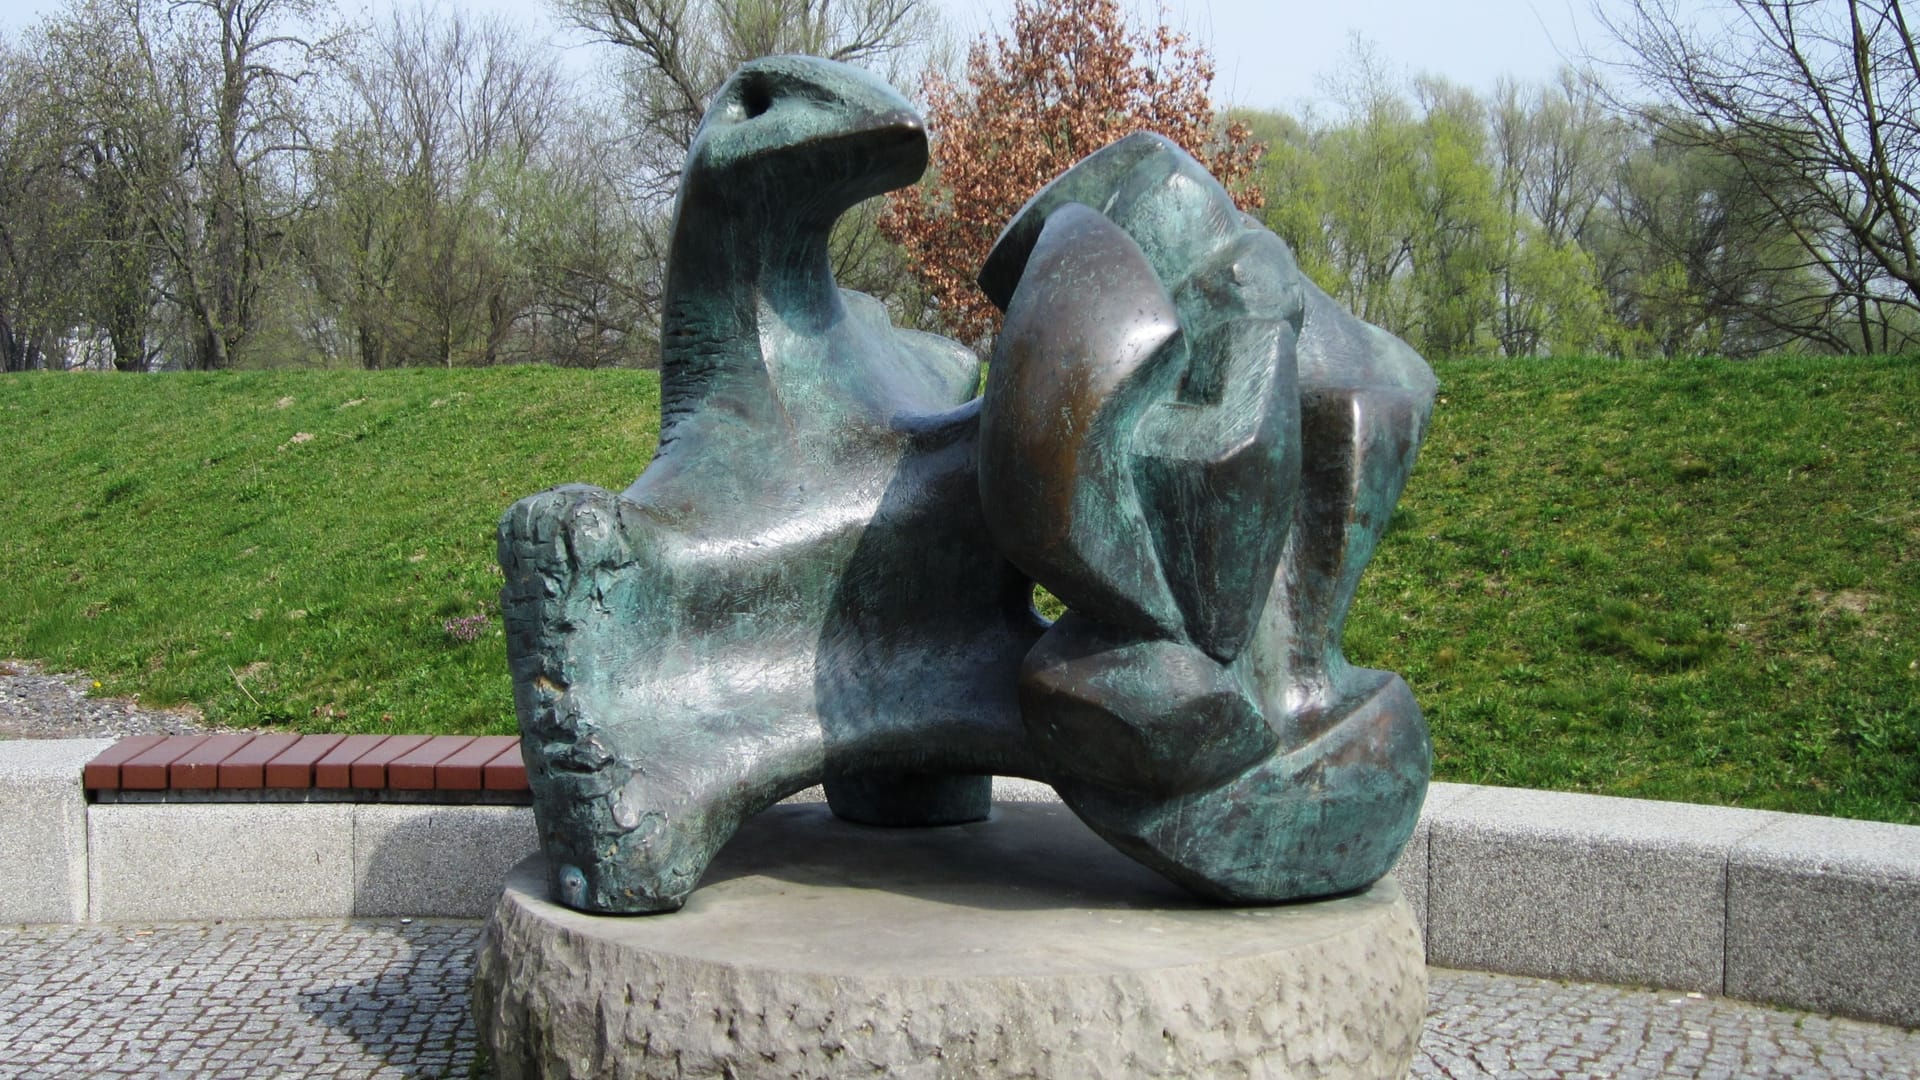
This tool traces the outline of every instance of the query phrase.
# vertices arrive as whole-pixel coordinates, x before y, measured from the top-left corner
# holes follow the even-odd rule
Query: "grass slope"
[[[569,480],[623,487],[647,463],[656,435],[659,384],[653,374],[503,368],[483,371],[307,372],[126,377],[43,374],[0,379],[0,487],[13,494],[0,518],[0,547],[10,564],[0,614],[0,651],[93,671],[108,693],[139,693],[147,703],[195,702],[219,723],[289,725],[306,730],[513,731],[511,697],[497,617],[470,643],[447,631],[447,621],[495,611],[499,580],[492,529],[501,511],[520,496]]]
[[[1441,777],[1920,822],[1920,416],[1920,363],[1846,360],[1637,364],[1597,362],[1445,363],[1433,432],[1389,535],[1364,583],[1346,641],[1355,661],[1404,672],[1429,713]],[[463,642],[453,621],[494,611],[493,520],[514,498],[565,481],[623,487],[644,465],[656,434],[657,382],[650,374],[516,369],[457,372],[279,373],[144,377],[38,375],[0,379],[0,482],[12,495],[0,521],[8,568],[0,611],[0,651],[93,671],[106,692],[197,703],[219,722],[334,730],[512,731],[511,704],[497,619]]]
[[[1359,598],[1345,640],[1355,660],[1403,671],[1430,716],[1441,778],[1920,822],[1920,413],[1920,362],[1784,359],[1757,363],[1462,362],[1439,365],[1442,389],[1430,439]]]

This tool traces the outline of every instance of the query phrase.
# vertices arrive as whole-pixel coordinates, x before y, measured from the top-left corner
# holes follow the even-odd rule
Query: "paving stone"
[[[1594,1078],[1738,1077],[1742,1080],[1834,1080],[1848,1076],[1897,1077],[1920,1076],[1920,1031],[1816,1016],[1693,993],[1560,983],[1524,977],[1431,969],[1429,1021],[1412,1076],[1450,1080],[1517,1075]]]
[[[467,992],[478,927],[472,923],[391,920],[377,923],[249,923],[0,927],[0,1076],[30,1080],[96,1075],[167,1077],[353,1076],[387,1080],[433,1080],[469,1077],[474,1059]],[[248,1017],[229,1034],[210,1034],[206,1018],[235,1015]],[[232,971],[249,966],[250,976],[204,979],[205,972]],[[115,1027],[111,1038],[100,1037],[109,1022]],[[428,1051],[438,1055],[432,1068],[425,1064]]]
[[[1795,1007],[1834,1012],[1908,1026],[1920,1026],[1920,864],[1920,827],[1796,815],[1784,816],[1736,845],[1729,860],[1727,992]]]

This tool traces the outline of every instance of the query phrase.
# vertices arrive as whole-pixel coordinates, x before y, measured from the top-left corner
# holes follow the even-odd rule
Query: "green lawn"
[[[145,376],[41,375],[0,377],[0,484],[13,495],[0,518],[0,546],[10,561],[0,619],[0,653],[90,670],[110,694],[138,693],[146,703],[196,702],[216,723],[291,725],[305,730],[511,732],[512,705],[497,617],[470,643],[447,630],[448,620],[498,612],[492,528],[501,511],[519,497],[570,479],[622,487],[646,465],[657,434],[658,380],[651,373],[503,368],[477,371],[309,372]]]
[[[1403,671],[1429,713],[1441,779],[1570,789],[1920,822],[1920,424],[1920,361],[1831,361],[1635,363],[1551,361],[1444,363],[1433,431],[1389,536],[1366,579],[1347,640],[1356,661]],[[515,498],[564,481],[623,487],[646,463],[655,437],[658,380],[649,373],[520,369],[130,376],[42,375],[0,377],[0,545],[7,567],[0,603],[0,652],[91,671],[109,693],[200,705],[215,722],[335,730],[512,731],[510,693],[494,606],[493,520]]]
[[[1403,672],[1430,715],[1441,779],[1740,805],[1920,823],[1920,361],[1785,360],[1755,363],[1469,362],[1443,364],[1432,434],[1382,550],[1364,582],[1346,640],[1354,659]]]

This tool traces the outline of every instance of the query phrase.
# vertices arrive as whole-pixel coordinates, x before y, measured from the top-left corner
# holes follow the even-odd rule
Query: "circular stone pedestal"
[[[842,823],[820,805],[781,805],[755,818],[730,842],[682,912],[640,917],[588,916],[548,901],[543,862],[533,857],[516,867],[487,927],[475,979],[474,1014],[501,1080],[529,1077],[1405,1077],[1427,1005],[1423,950],[1408,905],[1391,879],[1352,897],[1279,907],[1226,909],[1201,902],[1110,848],[1059,804],[1001,804],[986,822],[939,829],[882,829]]]

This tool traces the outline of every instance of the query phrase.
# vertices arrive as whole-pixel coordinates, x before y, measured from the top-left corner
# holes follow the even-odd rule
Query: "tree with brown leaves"
[[[1154,131],[1178,143],[1209,168],[1245,210],[1259,207],[1263,197],[1251,174],[1263,148],[1242,124],[1217,127],[1208,93],[1214,72],[1207,50],[1163,25],[1145,32],[1130,27],[1117,0],[1015,0],[1011,38],[983,36],[969,49],[963,83],[932,75],[925,86],[928,126],[933,138],[930,176],[914,188],[894,193],[881,220],[881,230],[908,251],[912,268],[933,301],[943,330],[968,343],[983,345],[999,327],[999,314],[974,283],[974,276],[1006,220],[1043,185],[1087,155],[1137,130]]]

